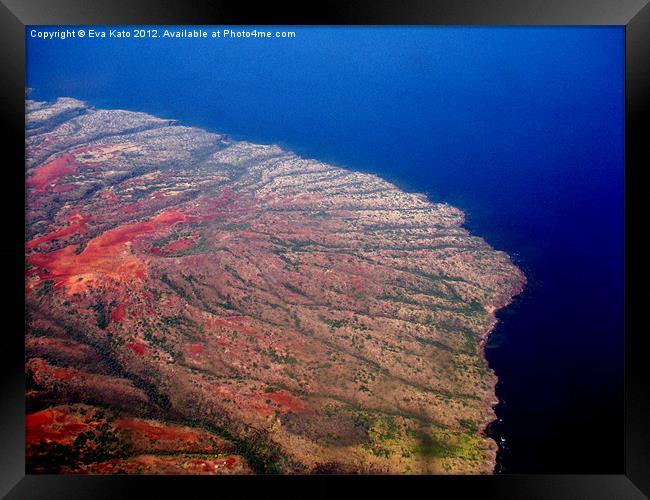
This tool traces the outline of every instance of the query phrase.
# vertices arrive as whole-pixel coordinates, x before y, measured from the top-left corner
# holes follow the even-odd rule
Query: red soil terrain
[[[165,231],[175,224],[184,221],[188,217],[177,211],[168,211],[160,214],[147,221],[121,226],[103,233],[89,240],[82,252],[77,255],[75,246],[69,246],[47,253],[36,253],[28,256],[28,263],[36,269],[36,273],[41,280],[53,280],[55,288],[62,287],[69,293],[77,292],[100,281],[108,279],[118,282],[128,282],[134,280],[144,280],[147,272],[146,260],[133,255],[130,248],[135,239],[152,233]],[[59,233],[66,230],[62,228]]]
[[[77,163],[72,155],[66,154],[38,168],[34,174],[26,180],[27,186],[33,188],[33,193],[41,193],[55,181],[63,177],[73,174],[77,172]]]
[[[69,455],[82,457],[87,454],[99,460],[82,466],[79,470],[63,465],[61,472],[105,474],[118,473],[118,471],[158,474],[227,473],[249,473],[250,469],[242,458],[232,454],[234,446],[219,436],[201,429],[136,418],[118,418],[101,408],[85,405],[66,405],[46,409],[26,415],[26,443],[28,455],[35,456],[36,462],[44,461],[44,453],[56,446],[59,451],[66,451]]]
[[[105,146],[87,147],[75,149],[67,153],[55,158],[41,166],[39,166],[31,176],[26,179],[26,185],[31,188],[35,194],[41,194],[50,188],[63,192],[67,189],[57,183],[71,175],[79,173],[79,169],[88,166],[96,166],[101,164],[101,162],[86,161],[83,163],[78,162],[78,157],[90,153],[102,153],[108,148],[110,151],[111,145]],[[115,155],[109,153],[109,158]]]
[[[26,243],[26,248],[29,249],[37,247],[42,244],[57,239],[61,239],[74,234],[85,234],[87,231],[87,227],[86,223],[88,219],[80,214],[75,214],[69,217],[67,225],[40,237],[32,239]]]
[[[83,113],[67,121],[42,123],[28,115],[36,132],[28,138],[26,240],[27,470],[33,473],[245,474],[250,473],[491,473],[496,447],[481,431],[493,418],[494,378],[482,355],[482,344],[496,321],[493,313],[521,289],[524,277],[508,258],[462,228],[463,215],[451,206],[432,204],[419,195],[404,193],[382,179],[300,158],[277,147],[238,142],[138,113],[96,110],[79,105]],[[46,105],[53,117],[65,107],[58,102]]]

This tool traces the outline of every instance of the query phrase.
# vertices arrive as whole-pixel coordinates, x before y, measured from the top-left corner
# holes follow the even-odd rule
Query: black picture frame
[[[0,494],[10,499],[71,498],[121,498],[143,494],[177,496],[195,492],[197,488],[220,495],[236,492],[242,497],[250,487],[264,488],[265,494],[288,493],[287,488],[319,489],[332,492],[335,487],[414,493],[417,486],[439,497],[474,495],[501,498],[593,498],[613,499],[644,498],[650,494],[650,403],[648,352],[647,328],[643,328],[644,311],[641,293],[647,268],[643,256],[641,220],[644,206],[643,168],[649,165],[646,131],[650,113],[650,7],[647,0],[463,0],[353,1],[321,2],[310,7],[284,6],[269,2],[259,5],[225,1],[119,0],[0,0],[0,88],[4,145],[2,210],[6,235],[0,249],[5,271],[1,356],[0,439]],[[233,478],[97,476],[83,477],[25,475],[24,450],[24,244],[24,165],[25,25],[65,25],[69,24],[224,24],[235,25],[286,24],[295,25],[324,24],[533,25],[625,25],[626,53],[626,140],[626,237],[625,444],[624,473],[619,475],[541,475],[381,477],[277,477]],[[607,439],[607,429],[593,439]]]

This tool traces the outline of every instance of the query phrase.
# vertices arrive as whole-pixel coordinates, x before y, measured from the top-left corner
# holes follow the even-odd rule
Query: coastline
[[[501,320],[497,317],[497,313],[502,312],[513,305],[514,301],[524,292],[528,283],[528,279],[519,266],[515,265],[513,261],[513,264],[521,273],[522,280],[519,286],[502,304],[495,308],[492,314],[495,322],[482,338],[479,344],[486,366],[492,375],[493,379],[492,389],[494,394],[494,399],[490,404],[488,408],[488,418],[482,427],[485,438],[494,444],[492,462],[492,474],[495,475],[499,473],[497,469],[499,465],[499,455],[502,451],[503,443],[498,441],[491,431],[491,429],[499,420],[496,410],[501,401],[497,393],[497,386],[500,381],[495,369],[491,365],[486,350],[486,346],[490,339],[496,332],[498,327],[502,324]]]

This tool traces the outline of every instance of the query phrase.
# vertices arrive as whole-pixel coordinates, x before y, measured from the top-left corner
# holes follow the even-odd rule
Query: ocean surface
[[[512,305],[497,314],[501,321],[485,348],[488,361],[499,377],[497,418],[488,432],[501,446],[497,473],[619,473],[623,472],[624,136],[624,31],[623,27],[294,28],[282,27],[296,38],[176,39],[91,39],[43,40],[27,36],[27,85],[34,100],[50,100],[60,96],[76,97],[97,106],[142,111],[254,142],[277,143],[306,157],[377,174],[410,191],[426,193],[433,201],[445,201],[466,211],[468,230],[510,254],[528,277],[528,286]]]

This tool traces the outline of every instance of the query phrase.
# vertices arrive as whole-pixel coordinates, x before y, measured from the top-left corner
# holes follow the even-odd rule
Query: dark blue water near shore
[[[467,212],[467,227],[497,248],[508,252],[528,276],[527,290],[497,316],[502,320],[487,344],[486,356],[499,377],[497,421],[490,429],[491,436],[505,444],[499,456],[499,472],[622,472],[623,422],[623,28],[562,28],[528,28],[296,29],[296,39],[253,40],[34,40],[28,37],[27,77],[37,101],[72,95],[100,107],[139,110],[257,142],[278,143],[306,156],[378,174],[408,190],[428,193],[432,200],[449,202]]]

